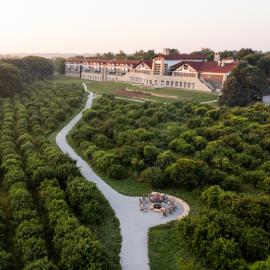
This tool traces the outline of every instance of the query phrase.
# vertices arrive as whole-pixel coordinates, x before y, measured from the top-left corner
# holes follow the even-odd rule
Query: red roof
[[[208,57],[202,54],[179,54],[169,55],[159,54],[154,57],[154,58],[157,57],[164,57],[164,59],[169,60],[206,60],[207,58]]]
[[[121,64],[128,65],[132,65],[133,67],[137,65],[142,61],[138,60],[129,60],[125,59],[121,60],[115,59],[107,59],[89,58],[72,58],[68,60],[69,62],[84,63],[84,64],[91,63],[108,64],[123,65]]]
[[[152,69],[152,60],[143,60],[139,62],[134,68],[135,68],[139,65],[143,63],[143,64],[147,66],[151,69]]]
[[[198,72],[201,73],[205,72],[206,73],[227,73],[231,72],[233,68],[234,68],[239,64],[235,62],[226,64],[223,66],[219,66],[217,62],[212,62],[214,61],[208,62],[199,62],[187,61],[183,61],[171,67],[170,70],[173,71],[185,64],[187,64],[193,68]]]

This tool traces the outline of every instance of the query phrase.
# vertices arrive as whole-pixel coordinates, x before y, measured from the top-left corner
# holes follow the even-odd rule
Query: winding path
[[[149,228],[175,220],[183,217],[189,213],[189,206],[183,201],[179,199],[177,210],[174,214],[164,218],[160,213],[150,212],[144,213],[139,210],[139,202],[138,197],[131,197],[123,195],[114,190],[93,171],[86,161],[83,160],[73,149],[67,142],[66,137],[73,127],[78,123],[82,116],[82,112],[86,109],[91,107],[93,99],[95,98],[94,94],[87,90],[87,86],[83,84],[85,90],[89,93],[85,108],[66,125],[56,136],[56,143],[64,153],[68,154],[72,159],[76,161],[82,175],[89,181],[94,182],[109,202],[120,222],[120,227],[122,238],[122,243],[120,255],[120,262],[123,270],[149,270],[148,245],[148,232]]]

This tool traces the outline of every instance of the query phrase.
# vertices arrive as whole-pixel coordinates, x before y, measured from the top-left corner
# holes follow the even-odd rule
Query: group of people
[[[139,198],[140,210],[142,211],[146,211],[151,210],[157,212],[159,212],[163,214],[163,216],[166,216],[176,210],[175,200],[173,197],[163,193],[156,192],[152,192],[145,196],[141,197],[143,198]]]

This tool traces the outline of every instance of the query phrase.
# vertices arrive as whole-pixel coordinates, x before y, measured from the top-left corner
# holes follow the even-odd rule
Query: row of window
[[[175,76],[190,77],[196,77],[196,74],[194,73],[178,72],[174,72],[173,75]]]
[[[160,73],[161,68],[161,64],[156,64],[155,62],[154,67],[154,75],[159,75]]]
[[[101,77],[100,76],[96,76],[88,74],[82,74],[82,78],[85,79],[97,81],[100,81],[101,79]]]
[[[150,75],[151,71],[147,70],[134,70],[134,73],[138,73]]]
[[[176,88],[193,89],[195,88],[195,83],[188,82],[168,81],[160,81],[156,80],[152,81],[153,80],[144,79],[137,77],[130,77],[130,81],[132,82],[139,83],[146,85],[152,86],[171,87]]]

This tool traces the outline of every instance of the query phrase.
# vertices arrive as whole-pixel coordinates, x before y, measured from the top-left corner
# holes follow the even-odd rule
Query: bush
[[[235,269],[233,265],[231,265],[235,262],[233,261],[240,258],[240,252],[238,244],[234,241],[222,237],[215,239],[214,240],[208,252],[207,253],[207,259],[212,262],[211,263],[214,269],[229,269],[233,270]]]
[[[10,259],[11,255],[5,251],[0,249],[0,270],[9,270],[10,268]]]
[[[115,164],[111,165],[108,169],[108,174],[111,178],[116,179],[123,179],[127,177],[127,171],[122,165],[118,164]]]
[[[154,146],[145,146],[143,150],[143,154],[146,161],[147,162],[152,165],[156,162],[157,156],[159,155],[160,151],[159,149]]]
[[[244,232],[243,237],[241,240],[242,250],[244,254],[244,255],[248,261],[254,262],[257,260],[262,260],[266,259],[269,252],[268,253],[270,246],[269,234],[265,232],[262,228],[258,227],[248,227]]]
[[[4,183],[6,188],[9,189],[13,183],[14,184],[20,182],[24,182],[26,180],[26,176],[22,169],[20,168],[14,167],[16,168],[9,169],[7,173],[5,174],[4,179]]]
[[[83,114],[83,119],[86,121],[90,120],[97,117],[98,115],[97,111],[92,109],[88,109],[84,111]]]
[[[156,161],[157,166],[158,166],[163,169],[164,169],[176,160],[176,156],[174,155],[172,151],[168,150],[163,152],[157,156],[157,163]]]
[[[192,189],[199,186],[203,183],[204,183],[206,178],[208,169],[206,164],[203,162],[198,160],[194,160],[186,158],[180,158],[174,163],[168,167],[165,171],[166,175],[164,176],[166,177],[172,181],[172,183],[179,187],[182,186],[188,189]]]
[[[40,259],[33,262],[29,264],[24,268],[22,269],[25,270],[57,270],[57,267],[50,261],[46,258],[42,258],[44,259]]]
[[[264,261],[258,261],[251,265],[250,270],[269,270],[270,268],[270,257],[268,257],[268,259]]]
[[[140,180],[146,182],[150,182],[152,186],[156,188],[160,188],[164,187],[165,184],[164,179],[164,174],[160,168],[158,167],[148,167],[148,168],[141,172],[140,176],[139,177]]]
[[[104,203],[104,199],[97,188],[95,184],[86,181],[82,178],[78,177],[77,178],[70,180],[68,183],[66,191],[70,205],[81,213],[84,219],[88,221],[91,225],[101,221],[102,213],[102,209],[101,205]]]
[[[195,150],[193,146],[185,141],[186,140],[180,139],[174,139],[170,144],[170,148],[175,151],[180,153],[188,155],[193,154]]]
[[[241,186],[241,181],[238,177],[231,175],[230,176],[226,176],[224,180],[221,184],[221,187],[225,189],[226,190],[239,191]]]

